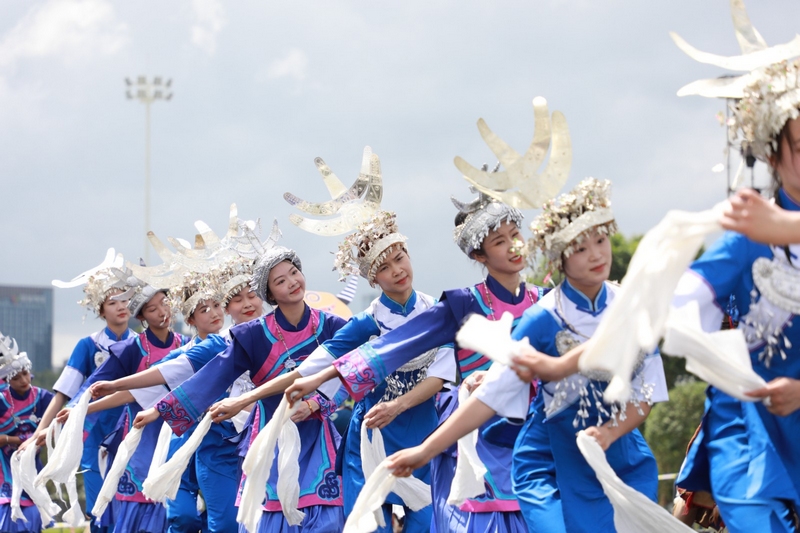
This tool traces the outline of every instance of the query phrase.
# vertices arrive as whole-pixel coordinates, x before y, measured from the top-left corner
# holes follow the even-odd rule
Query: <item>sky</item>
[[[193,240],[195,220],[203,220],[220,234],[225,231],[230,203],[236,203],[242,218],[280,221],[284,244],[299,251],[309,289],[336,292],[341,288],[331,267],[338,240],[304,233],[287,221],[293,210],[281,197],[287,190],[314,202],[329,198],[312,160],[321,156],[347,186],[357,177],[364,145],[381,157],[384,184],[383,208],[395,211],[414,263],[416,288],[430,294],[478,282],[485,274],[452,243],[454,209],[448,197],[469,200],[472,196],[452,161],[457,154],[477,166],[495,161],[474,126],[479,117],[521,153],[533,137],[532,98],[542,96],[567,118],[574,150],[568,188],[587,176],[612,180],[614,208],[621,233],[629,236],[646,232],[671,209],[703,210],[726,197],[725,175],[711,170],[725,159],[725,133],[717,117],[725,103],[698,97],[677,98],[676,89],[695,79],[725,74],[716,67],[698,64],[679,51],[667,34],[674,30],[698,49],[724,55],[738,55],[727,1],[539,0],[362,2],[345,0],[276,2],[203,0],[112,2],[105,0],[5,0],[0,9],[0,284],[48,286],[53,278],[66,280],[99,263],[110,246],[134,261],[144,254],[145,106],[125,98],[124,78],[145,75],[172,78],[173,99],[152,106],[152,230],[163,239],[170,236]],[[54,363],[62,362],[79,338],[103,325],[76,305],[81,289],[55,290]],[[770,45],[788,42],[798,30],[799,5],[793,0],[749,2],[750,18]]]

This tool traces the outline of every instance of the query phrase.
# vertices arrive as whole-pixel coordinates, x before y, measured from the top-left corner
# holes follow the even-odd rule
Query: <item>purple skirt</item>
[[[0,504],[0,532],[7,533],[25,533],[29,532],[38,533],[41,531],[43,526],[40,514],[35,506],[31,506],[21,507],[22,511],[28,522],[21,520],[12,521],[11,516],[12,512],[10,503]]]
[[[303,522],[297,526],[289,526],[282,512],[276,512],[264,511],[258,525],[257,533],[340,533],[344,527],[344,515],[342,506],[329,506],[319,505],[300,509],[306,514]],[[247,533],[246,527],[239,523],[239,533]]]
[[[114,532],[119,533],[164,533],[168,527],[165,507],[160,503],[146,503],[114,500],[114,516],[116,520]]]

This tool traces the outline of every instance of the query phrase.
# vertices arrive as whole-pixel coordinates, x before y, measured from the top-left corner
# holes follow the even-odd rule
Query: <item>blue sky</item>
[[[68,279],[100,261],[110,246],[132,259],[143,255],[144,109],[124,97],[123,78],[143,74],[173,78],[174,100],[154,105],[152,128],[152,229],[160,236],[193,237],[193,222],[199,218],[224,233],[229,205],[235,201],[243,218],[279,219],[286,245],[296,248],[303,260],[309,288],[334,292],[340,287],[331,268],[336,241],[302,233],[287,221],[292,210],[280,196],[287,190],[314,201],[327,196],[312,159],[320,155],[348,185],[356,176],[365,144],[381,157],[385,186],[384,207],[396,211],[401,229],[409,238],[417,288],[431,294],[478,281],[484,274],[464,257],[450,239],[454,210],[448,196],[471,196],[452,161],[457,154],[476,165],[495,162],[474,127],[480,117],[520,152],[527,147],[533,132],[532,98],[539,95],[566,115],[572,136],[573,165],[568,187],[589,175],[613,180],[614,205],[621,231],[628,235],[645,232],[670,209],[698,210],[709,207],[725,196],[725,179],[710,168],[724,161],[724,132],[715,117],[724,103],[697,97],[677,98],[676,89],[693,80],[723,73],[683,56],[667,35],[672,29],[701,50],[727,55],[738,54],[726,0],[672,0],[668,2],[561,0],[522,1],[274,2],[205,0],[117,2],[102,0],[5,1],[0,8],[0,186],[3,207],[0,211],[0,284],[47,285],[53,278]],[[56,357],[64,357],[78,338],[100,327],[75,304],[82,294],[75,289],[55,291]],[[796,1],[749,2],[750,17],[770,45],[789,41],[798,30]]]

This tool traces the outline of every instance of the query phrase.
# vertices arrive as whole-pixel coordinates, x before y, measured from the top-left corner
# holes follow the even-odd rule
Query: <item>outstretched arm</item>
[[[301,376],[297,370],[292,371],[279,376],[246,393],[234,398],[227,398],[218,402],[211,407],[210,412],[212,418],[216,423],[231,418],[250,405],[262,399],[282,393]]]
[[[538,351],[531,347],[525,347],[523,352],[512,356],[514,370],[522,381],[529,383],[537,377],[545,381],[558,381],[578,372],[580,368],[578,364],[581,356],[585,350],[585,343],[572,349],[561,357],[553,357]]]
[[[593,426],[586,429],[586,434],[595,438],[602,448],[606,450],[617,440],[635,429],[647,418],[651,409],[651,405],[644,403],[637,404],[628,403],[625,413],[625,420],[620,416],[618,421],[611,420],[600,426]]]
[[[93,384],[90,388],[93,398],[99,398],[120,391],[124,391],[143,388],[165,384],[166,382],[158,367],[156,366],[135,374],[111,381],[99,381]]]
[[[388,467],[396,477],[408,477],[415,470],[430,462],[434,457],[456,442],[460,438],[478,428],[492,417],[495,413],[491,408],[476,398],[470,397],[465,403],[461,404],[455,412],[433,433],[419,446],[397,452],[388,458]]]
[[[445,380],[435,377],[428,377],[413,388],[413,389],[391,401],[379,403],[371,408],[369,412],[364,416],[364,421],[370,429],[375,428],[382,429],[390,423],[400,414],[424,402],[432,397],[441,390]]]
[[[746,189],[738,192],[729,199],[729,204],[724,213],[720,223],[726,229],[741,233],[755,241],[778,245],[800,243],[800,213],[786,211],[762,197],[757,191]]]
[[[87,414],[90,414],[124,405],[135,401],[135,399],[131,393],[127,391],[120,391],[94,402],[90,403],[87,410]]]

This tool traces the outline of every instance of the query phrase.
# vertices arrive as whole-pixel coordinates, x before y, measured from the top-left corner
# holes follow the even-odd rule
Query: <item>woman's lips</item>
[[[510,259],[510,261],[514,263],[518,263],[522,261],[522,257],[521,254]]]
[[[607,265],[603,264],[596,267],[589,269],[592,271],[598,273],[602,272],[605,268],[606,266]]]

